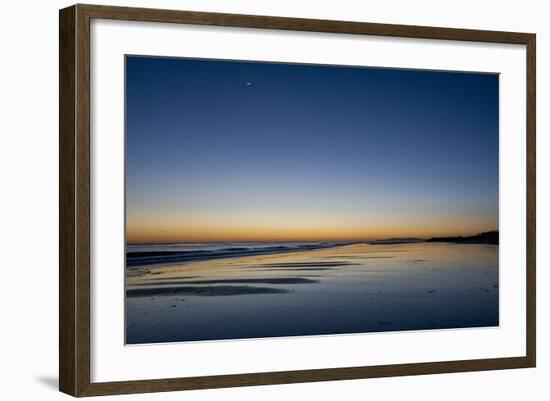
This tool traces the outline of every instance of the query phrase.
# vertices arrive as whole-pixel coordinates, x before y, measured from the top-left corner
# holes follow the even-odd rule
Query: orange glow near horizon
[[[466,218],[459,216],[429,216],[377,215],[373,216],[361,215],[344,215],[329,217],[310,214],[234,214],[198,214],[192,215],[171,215],[129,217],[127,225],[127,243],[246,242],[325,241],[356,241],[400,237],[410,237],[427,238],[439,236],[471,235],[486,231],[498,229],[498,220],[480,216],[473,216]]]

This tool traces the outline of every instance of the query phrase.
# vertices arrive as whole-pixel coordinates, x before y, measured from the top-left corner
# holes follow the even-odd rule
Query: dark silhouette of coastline
[[[427,242],[447,242],[469,244],[492,244],[499,245],[499,231],[488,231],[472,236],[468,236],[464,237],[460,236],[456,237],[442,237],[431,238],[425,241]]]

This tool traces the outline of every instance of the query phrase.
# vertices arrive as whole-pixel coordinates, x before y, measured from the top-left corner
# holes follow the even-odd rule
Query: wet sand
[[[499,324],[498,303],[498,246],[478,244],[428,243],[378,245],[356,244],[323,249],[192,262],[163,266],[150,266],[128,272],[126,282],[126,340],[128,344],[289,336],[495,326]]]

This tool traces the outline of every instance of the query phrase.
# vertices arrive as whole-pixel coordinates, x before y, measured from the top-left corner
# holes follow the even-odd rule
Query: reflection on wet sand
[[[245,284],[249,283],[268,284],[297,284],[314,283],[318,281],[305,278],[295,277],[284,277],[282,278],[276,278],[254,279],[229,279],[207,280],[193,280],[192,282],[188,282],[184,280],[169,280],[162,282],[153,284],[154,286],[163,285],[186,284],[186,283],[195,284]],[[149,283],[141,283],[135,285],[147,286],[152,285]]]
[[[126,291],[127,343],[134,344],[141,343],[348,333],[490,326],[498,325],[498,245],[435,243],[380,245],[357,244],[321,249],[190,262],[174,265],[144,267],[127,273]]]
[[[128,290],[126,294],[128,298],[137,297],[148,297],[156,295],[162,295],[164,296],[186,294],[184,295],[207,296],[225,296],[251,294],[260,294],[283,293],[288,292],[288,290],[277,288],[254,287],[248,286],[193,286],[179,285],[181,286],[141,288]]]

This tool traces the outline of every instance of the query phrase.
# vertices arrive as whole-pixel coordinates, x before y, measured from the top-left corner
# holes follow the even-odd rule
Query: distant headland
[[[491,231],[485,232],[471,236],[467,236],[465,237],[461,236],[453,237],[437,237],[426,240],[426,242],[451,242],[455,243],[476,244],[499,244],[499,231]]]
[[[374,245],[405,244],[408,243],[431,242],[446,242],[451,243],[474,244],[490,244],[499,245],[499,231],[495,230],[477,234],[472,236],[459,236],[439,237],[435,237],[427,239],[413,238],[392,238],[368,241],[369,244]]]

